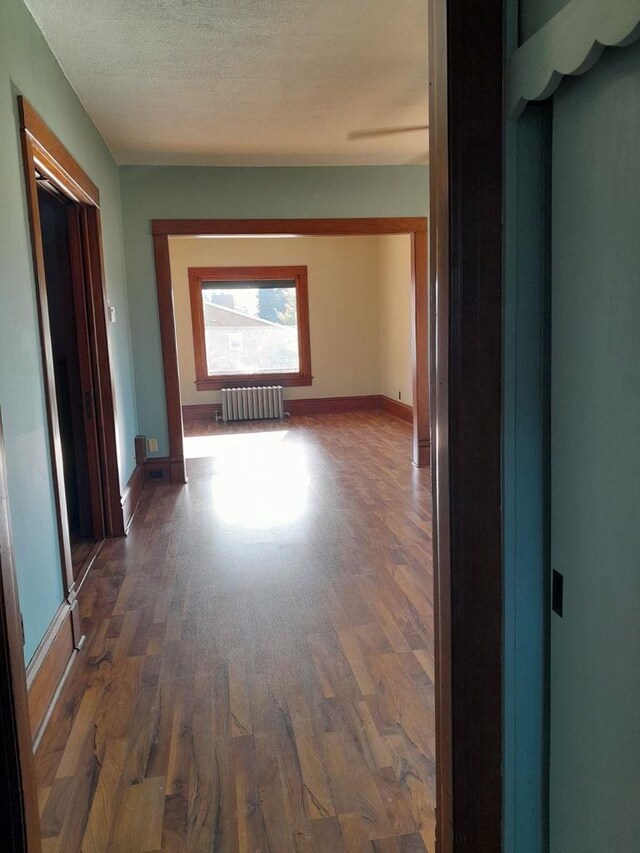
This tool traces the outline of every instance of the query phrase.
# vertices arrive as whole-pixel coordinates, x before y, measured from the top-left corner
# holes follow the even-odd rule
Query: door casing
[[[114,396],[110,365],[107,331],[107,302],[104,282],[98,189],[26,100],[19,95],[18,102],[25,182],[35,279],[50,450],[64,595],[70,607],[76,646],[82,641],[76,602],[79,583],[73,576],[60,435],[57,410],[43,248],[40,224],[37,175],[42,176],[71,203],[75,227],[70,229],[72,263],[75,270],[75,290],[82,282],[83,292],[77,295],[84,299],[86,311],[85,376],[91,376],[90,403],[95,419],[95,443],[100,466],[98,483],[94,481],[92,488],[101,490],[94,497],[102,502],[104,531],[107,536],[122,536],[125,532],[119,482]]]

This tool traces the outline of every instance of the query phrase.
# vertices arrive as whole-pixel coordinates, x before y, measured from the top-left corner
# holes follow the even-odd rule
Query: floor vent
[[[284,409],[283,386],[267,386],[265,387],[252,387],[228,389],[221,389],[222,417],[223,422],[248,420],[269,419],[281,419],[288,415]]]

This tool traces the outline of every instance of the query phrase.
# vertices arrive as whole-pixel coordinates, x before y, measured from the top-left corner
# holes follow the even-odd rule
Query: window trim
[[[195,367],[195,384],[198,391],[218,390],[228,387],[240,387],[249,384],[278,384],[286,387],[299,386],[311,386],[312,380],[308,293],[308,270],[306,266],[280,266],[234,267],[190,267],[188,271]],[[220,375],[212,376],[208,375],[202,300],[202,282],[221,281],[240,281],[244,280],[271,282],[282,280],[291,280],[295,281],[299,354],[299,371],[287,373],[267,373]]]

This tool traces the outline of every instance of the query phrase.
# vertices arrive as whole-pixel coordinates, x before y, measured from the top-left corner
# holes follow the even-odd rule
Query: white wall
[[[396,401],[400,392],[402,403],[412,404],[412,326],[411,239],[410,235],[390,235],[379,237],[380,338],[380,362],[381,368],[380,393]]]
[[[403,401],[411,402],[411,277],[410,236],[392,237],[198,238],[170,238],[170,258],[175,310],[182,398],[184,405],[213,403],[219,401],[219,392],[196,390],[195,371],[188,275],[188,267],[221,266],[305,265],[308,269],[311,350],[313,381],[312,386],[285,388],[285,397],[293,399],[386,394],[396,399],[400,389]]]

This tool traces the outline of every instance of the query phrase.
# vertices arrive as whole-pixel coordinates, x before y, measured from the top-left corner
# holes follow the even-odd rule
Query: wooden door
[[[91,518],[92,538],[99,541],[105,537],[105,526],[102,493],[100,456],[97,428],[95,378],[91,357],[90,338],[90,328],[88,319],[86,287],[86,260],[83,255],[80,218],[81,212],[79,205],[70,205],[67,210],[71,279],[76,332],[76,340],[80,385],[80,410],[85,441],[88,490]]]

